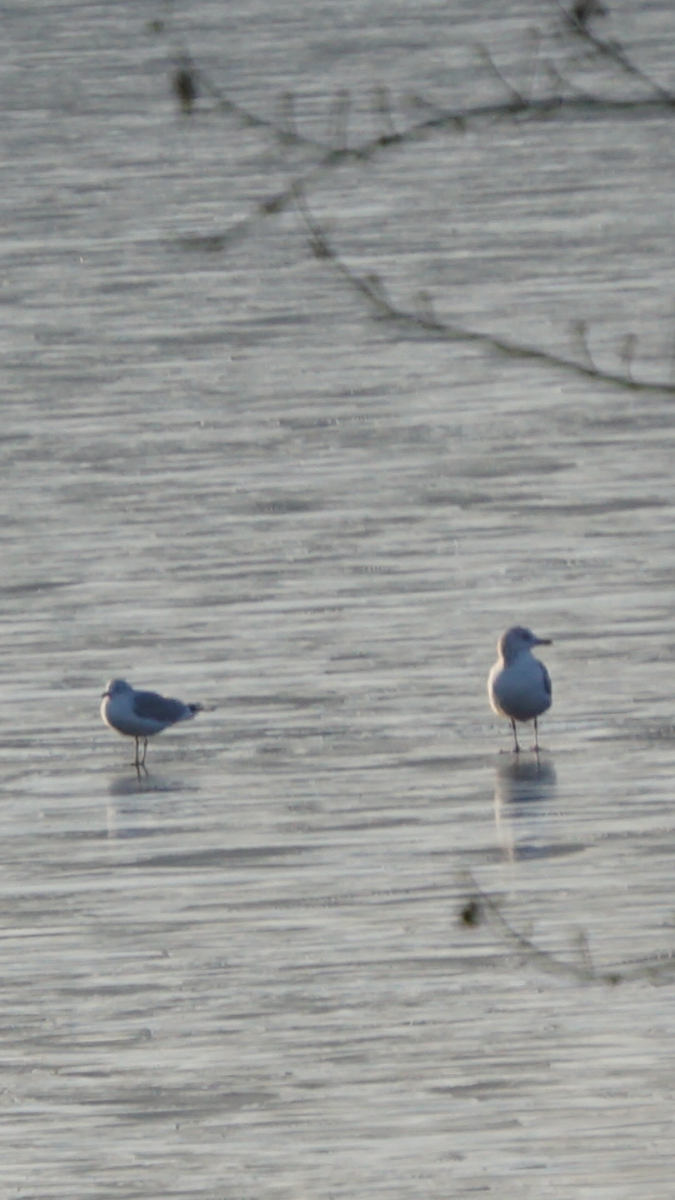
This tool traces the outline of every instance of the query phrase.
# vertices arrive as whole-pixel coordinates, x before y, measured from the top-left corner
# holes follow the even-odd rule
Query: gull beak
[[[101,698],[109,698],[110,694],[109,690],[105,690],[101,695]]]
[[[553,645],[552,639],[546,638],[541,638],[537,637],[535,641],[535,645]]]

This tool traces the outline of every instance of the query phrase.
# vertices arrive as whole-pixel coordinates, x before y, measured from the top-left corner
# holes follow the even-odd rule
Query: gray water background
[[[665,1199],[673,1196],[673,771],[675,759],[674,395],[633,391],[377,319],[327,262],[313,257],[296,211],[256,216],[257,207],[315,162],[319,153],[238,121],[207,94],[186,117],[170,92],[171,57],[184,46],[225,97],[280,125],[294,93],[297,130],[330,143],[340,88],[350,90],[349,141],[378,136],[386,87],[396,128],[418,118],[414,95],[446,108],[502,102],[506,93],[475,47],[481,43],[515,85],[546,94],[548,61],[579,88],[618,98],[646,94],[633,79],[583,56],[547,4],[321,3],[26,3],[6,9],[3,53],[2,324],[1,974],[2,1195],[17,1197],[325,1200],[462,1196]],[[306,191],[313,210],[353,269],[376,274],[401,308],[433,306],[439,317],[583,360],[580,319],[595,361],[616,371],[627,335],[636,335],[635,377],[673,377],[673,114],[657,110],[529,121],[510,118],[445,129],[323,173]],[[542,723],[542,760],[511,758],[508,729],[488,711],[484,685],[499,632],[516,619],[548,637],[555,706]],[[102,726],[97,711],[105,680],[115,675],[210,707],[199,719],[152,742],[143,779],[130,767],[133,747]],[[675,29],[670,4],[624,4],[605,26],[655,78],[671,83]],[[469,927],[458,916],[477,884],[550,960],[517,949],[495,918]],[[583,969],[627,974],[618,987],[583,979]],[[638,964],[656,955],[665,967],[653,977]]]

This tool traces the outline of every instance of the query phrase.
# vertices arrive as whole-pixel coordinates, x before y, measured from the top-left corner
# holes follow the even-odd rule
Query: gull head
[[[533,647],[552,644],[551,639],[538,637],[528,628],[521,626],[513,626],[500,636],[497,645],[499,656],[508,665],[524,653],[529,653]]]
[[[133,691],[131,685],[123,679],[112,679],[106,685],[106,689],[102,694],[102,698],[109,698]]]

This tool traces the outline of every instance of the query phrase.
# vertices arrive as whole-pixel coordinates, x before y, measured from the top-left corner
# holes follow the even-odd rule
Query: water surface
[[[28,1197],[399,1198],[460,1196],[671,1197],[672,889],[674,419],[672,394],[634,392],[373,318],[357,294],[311,251],[297,212],[260,215],[256,207],[316,161],[319,152],[235,121],[204,94],[190,118],[179,113],[169,87],[172,54],[183,45],[235,103],[278,124],[294,92],[296,128],[309,138],[333,137],[337,89],[351,90],[348,139],[374,138],[387,120],[380,87],[387,87],[396,129],[411,119],[410,95],[448,106],[497,103],[505,92],[474,51],[480,41],[517,85],[532,74],[531,26],[542,30],[541,75],[548,60],[604,95],[634,96],[639,85],[590,61],[572,64],[551,10],[537,5],[423,6],[218,5],[206,0],[185,10],[26,4],[12,13],[6,80],[3,304],[2,837],[3,1174],[9,1194]],[[580,320],[597,364],[620,370],[627,335],[635,335],[634,376],[669,379],[672,365],[672,128],[668,113],[468,123],[326,171],[308,190],[310,205],[353,270],[377,273],[400,307],[433,305],[440,318],[581,359]],[[516,619],[555,641],[547,653],[555,704],[542,723],[543,756],[512,759],[509,730],[489,713],[484,686],[499,632]],[[130,745],[102,726],[97,710],[106,680],[116,675],[210,709],[150,744],[147,776],[136,778]],[[611,35],[625,39],[644,69],[667,81],[674,33],[667,5],[640,15],[613,10]],[[496,919],[465,925],[459,914],[478,886],[541,956],[515,943]],[[614,970],[616,987],[592,979]]]

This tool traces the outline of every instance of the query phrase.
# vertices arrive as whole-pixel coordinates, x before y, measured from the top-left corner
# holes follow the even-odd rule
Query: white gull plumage
[[[488,694],[491,706],[494,712],[509,719],[513,730],[515,753],[520,751],[515,723],[534,721],[535,739],[534,750],[539,752],[537,718],[552,705],[552,689],[550,675],[544,664],[530,653],[533,647],[552,644],[550,639],[536,637],[531,630],[521,626],[514,626],[501,635],[497,644],[498,658],[491,670],[488,679]]]
[[[154,692],[136,690],[125,680],[115,679],[108,682],[102,698],[101,717],[106,724],[121,734],[135,738],[136,748],[134,765],[139,768],[145,765],[148,738],[181,721],[192,719],[204,707],[199,704],[186,704],[178,700],[164,697]],[[143,743],[142,757],[139,756],[141,739]]]

